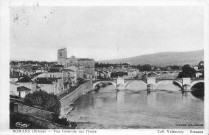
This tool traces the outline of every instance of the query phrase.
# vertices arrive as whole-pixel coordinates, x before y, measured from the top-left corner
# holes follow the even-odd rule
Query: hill
[[[148,64],[161,66],[172,65],[183,65],[188,64],[193,65],[197,65],[200,61],[204,60],[204,50],[197,50],[199,51],[181,52],[164,52],[152,54],[143,55],[127,58],[120,59],[108,60],[99,61],[99,62],[106,63],[128,63],[136,65],[139,64]]]

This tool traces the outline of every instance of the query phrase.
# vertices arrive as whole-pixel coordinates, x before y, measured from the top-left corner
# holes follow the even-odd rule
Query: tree
[[[198,69],[201,71],[205,70],[204,69],[204,62],[202,61],[200,61],[198,65]]]
[[[31,106],[38,106],[44,109],[45,110],[53,112],[57,115],[59,115],[60,111],[60,105],[61,107],[59,100],[56,95],[50,93],[50,94],[44,91],[40,90],[38,91],[36,91],[32,93],[27,94],[25,98],[24,99],[25,103]]]
[[[79,77],[77,78],[78,84],[82,84],[84,81],[84,79]],[[85,75],[85,74],[84,73],[84,75]]]
[[[151,65],[147,64],[143,65],[141,65],[140,68],[141,71],[151,71],[152,69]]]
[[[172,65],[174,66],[168,66],[173,70],[180,70],[181,67],[176,65]]]
[[[198,67],[199,71],[203,74],[199,77],[201,78],[204,78],[204,61],[200,61],[198,65]]]
[[[178,76],[179,78],[188,77],[192,78],[196,76],[195,75],[196,72],[194,68],[190,67],[191,66],[187,64],[182,67],[182,72],[180,72]]]
[[[126,77],[128,74],[129,73],[120,71],[118,72],[112,72],[111,74],[111,78],[117,78],[118,76],[121,77],[125,75]]]

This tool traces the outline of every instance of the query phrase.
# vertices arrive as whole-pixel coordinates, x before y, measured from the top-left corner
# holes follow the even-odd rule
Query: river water
[[[70,121],[83,122],[89,122],[97,124],[102,125],[102,128],[136,128],[134,129],[143,128],[173,128],[177,129],[182,128],[186,129],[193,128],[204,128],[204,100],[197,98],[190,92],[183,93],[178,90],[174,91],[158,90],[154,92],[148,92],[145,90],[140,91],[124,90],[116,90],[110,86],[103,88],[98,89],[100,90],[90,92],[82,96],[74,102],[73,106],[74,108],[67,117]]]

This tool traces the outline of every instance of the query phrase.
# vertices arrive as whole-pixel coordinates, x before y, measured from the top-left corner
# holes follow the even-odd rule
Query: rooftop
[[[51,70],[50,68],[48,72],[60,72],[60,70],[56,68],[51,68]]]
[[[43,73],[41,72],[36,73],[31,75],[32,78],[37,76]]]
[[[20,79],[16,82],[32,82],[31,78],[27,76],[22,76],[18,78]]]
[[[57,80],[59,78],[38,78],[35,80],[37,84],[51,84]]]
[[[15,72],[10,72],[10,78],[19,78],[19,73],[14,71]]]
[[[55,68],[60,67],[65,67],[62,65],[54,65],[53,67]]]
[[[19,86],[21,87],[17,87],[17,91],[29,91],[32,90],[24,86]]]
[[[69,71],[76,72],[73,70],[68,68],[64,68],[66,69],[63,69],[63,71]]]

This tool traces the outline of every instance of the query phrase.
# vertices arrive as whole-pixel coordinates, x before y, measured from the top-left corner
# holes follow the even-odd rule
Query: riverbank
[[[65,117],[68,113],[69,114],[72,109],[73,109],[71,105],[73,104],[75,100],[76,100],[81,96],[87,93],[92,90],[92,82],[91,80],[89,81],[84,83],[80,85],[75,89],[69,93],[65,94],[65,96],[59,99],[59,100],[61,104],[61,111],[60,113],[61,117]]]

